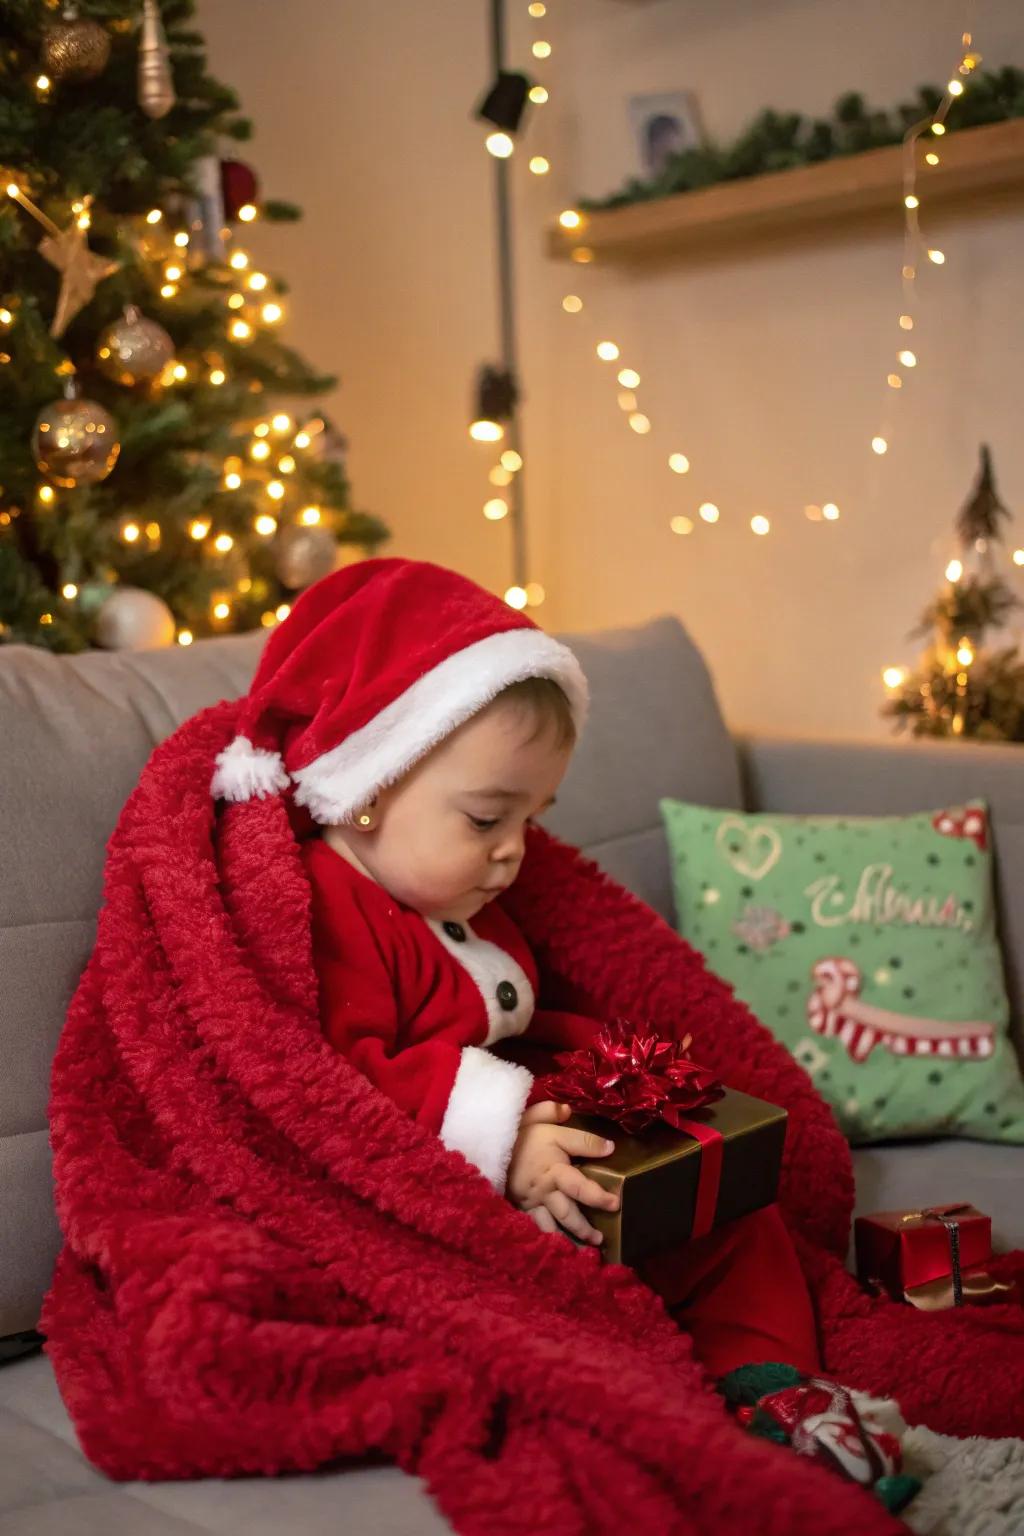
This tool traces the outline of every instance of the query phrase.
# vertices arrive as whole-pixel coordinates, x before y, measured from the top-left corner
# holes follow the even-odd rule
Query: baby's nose
[[[525,852],[525,839],[522,833],[511,833],[495,847],[492,856],[494,862],[505,864],[511,862],[517,865],[521,862]]]

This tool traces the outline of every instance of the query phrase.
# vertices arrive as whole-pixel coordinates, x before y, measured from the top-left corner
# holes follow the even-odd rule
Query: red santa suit
[[[322,1024],[329,1042],[415,1119],[435,1132],[450,1149],[461,1151],[502,1193],[509,1159],[524,1108],[541,1097],[528,1068],[494,1054],[489,1048],[517,1036],[553,1049],[573,1049],[588,1042],[597,1026],[589,1018],[537,1008],[538,971],[533,956],[513,921],[495,902],[484,906],[471,923],[444,922],[424,917],[395,898],[320,838],[311,838],[302,848],[311,887],[314,957],[320,981]]]

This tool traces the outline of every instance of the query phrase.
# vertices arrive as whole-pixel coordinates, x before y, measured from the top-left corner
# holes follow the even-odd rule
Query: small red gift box
[[[855,1219],[855,1240],[857,1271],[862,1284],[883,1289],[896,1300],[907,1300],[922,1310],[937,1310],[970,1302],[1003,1301],[1016,1298],[1016,1285],[994,1279],[985,1267],[992,1257],[991,1218],[969,1204],[959,1203],[904,1211],[878,1212]]]

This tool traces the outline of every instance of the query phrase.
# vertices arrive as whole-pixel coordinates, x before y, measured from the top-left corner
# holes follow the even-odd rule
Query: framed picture
[[[629,98],[629,112],[636,143],[639,173],[646,179],[653,179],[660,175],[671,157],[702,142],[703,134],[696,98],[692,91],[679,91],[640,95]]]

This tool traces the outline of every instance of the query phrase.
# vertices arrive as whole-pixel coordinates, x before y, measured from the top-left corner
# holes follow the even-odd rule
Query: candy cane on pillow
[[[993,1054],[995,1027],[987,1022],[956,1023],[901,1014],[869,1004],[860,998],[862,975],[855,963],[844,957],[826,957],[811,969],[815,985],[807,1003],[809,1025],[820,1035],[839,1039],[854,1061],[864,1061],[876,1044],[881,1044],[896,1055],[979,1058]]]

